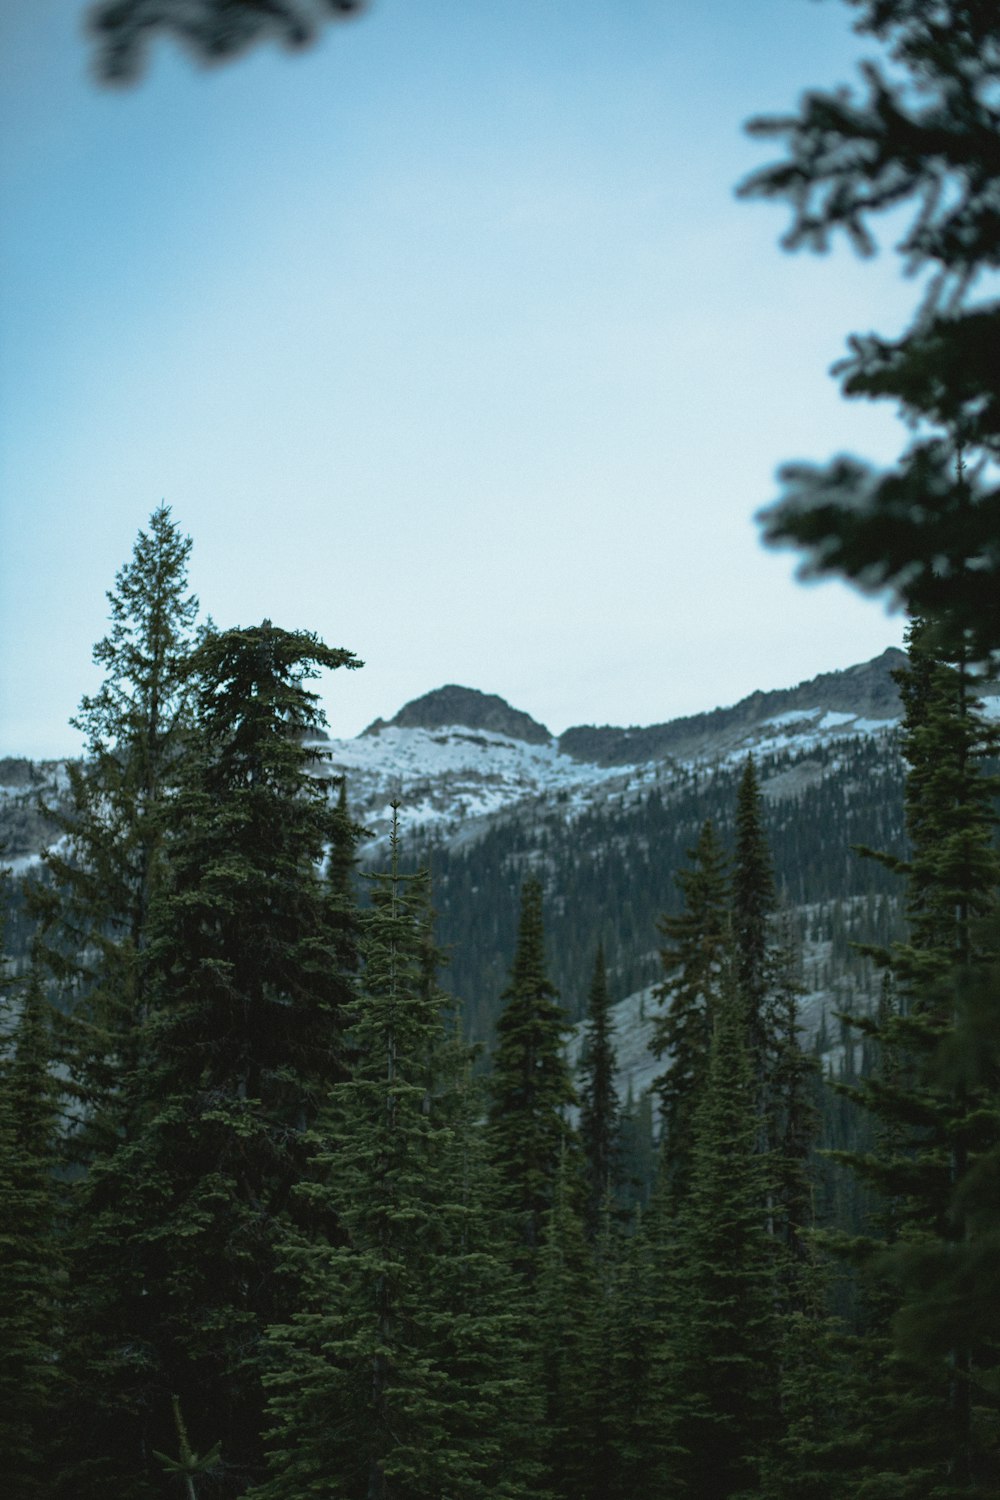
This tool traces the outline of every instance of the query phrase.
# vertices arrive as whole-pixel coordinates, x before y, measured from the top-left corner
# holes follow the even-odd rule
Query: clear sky
[[[917,296],[887,254],[861,263],[844,250],[822,259],[780,252],[785,209],[736,201],[733,186],[774,151],[741,131],[749,114],[788,109],[805,88],[849,81],[866,45],[851,34],[849,9],[831,0],[375,0],[363,19],[330,27],[318,47],[293,57],[269,46],[209,71],[159,42],[141,84],[101,90],[89,74],[80,3],[37,0],[0,8],[0,632],[0,753],[61,754],[78,747],[66,720],[98,680],[89,653],[106,626],[105,591],[161,500],[194,540],[192,584],[217,624],[304,627],[364,658],[365,671],[332,677],[326,697],[333,734],[348,735],[446,681],[499,693],[558,732],[570,724],[659,722],[868,658],[901,639],[901,621],[835,583],[806,588],[793,582],[794,556],[762,549],[752,513],[773,497],[778,464],[847,450],[891,460],[904,436],[889,410],[843,402],[827,372],[851,330],[898,330]]]

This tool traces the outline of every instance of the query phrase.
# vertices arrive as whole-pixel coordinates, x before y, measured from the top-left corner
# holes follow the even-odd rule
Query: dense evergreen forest
[[[70,776],[42,873],[9,904],[23,961],[3,961],[0,1065],[0,1471],[18,1500],[213,1500],[673,1500],[986,1500],[1000,1492],[1000,986],[997,728],[981,715],[975,687],[1000,653],[1000,492],[988,486],[1000,453],[995,355],[1000,306],[967,301],[978,270],[996,269],[1000,40],[994,7],[951,0],[856,0],[861,25],[892,60],[865,73],[865,98],[809,93],[793,118],[757,122],[787,153],[746,188],[791,203],[790,244],[822,249],[841,228],[865,249],[874,214],[917,202],[904,253],[934,277],[911,329],[897,342],[857,337],[842,373],[846,394],[894,399],[915,427],[912,445],[887,475],[850,460],[789,468],[767,531],[804,549],[814,572],[832,571],[896,597],[909,611],[908,664],[900,670],[902,822],[864,745],[813,797],[811,847],[793,854],[790,803],[765,804],[755,763],[668,796],[652,786],[586,837],[597,858],[570,857],[582,829],[544,808],[528,843],[512,826],[497,828],[473,936],[479,972],[501,987],[488,1058],[467,1040],[469,960],[454,952],[446,991],[442,945],[469,880],[462,853],[433,852],[429,877],[397,817],[384,867],[362,872],[349,804],[315,773],[322,717],[311,681],[361,663],[303,629],[202,627],[186,580],[191,543],[161,506],[114,581],[108,634],[94,648],[104,682],[77,712],[87,751]],[[821,873],[844,898],[895,895],[906,925],[869,948],[881,980],[871,1013],[836,1019],[845,1043],[839,1077],[825,1079],[799,1040],[797,934],[781,902],[803,903]],[[658,951],[656,1117],[615,1093],[610,976],[643,975],[650,946]],[[586,1047],[578,1080],[568,1073],[562,985],[585,1004]],[[554,894],[545,878],[555,854],[574,876]],[[609,904],[629,911],[609,952]]]
[[[732,852],[740,768],[726,765],[695,773],[665,762],[656,781],[638,777],[634,789],[569,821],[558,801],[496,819],[476,842],[451,845],[434,837],[411,839],[411,858],[432,870],[439,939],[451,958],[443,982],[462,999],[471,1036],[490,1039],[517,929],[520,885],[531,870],[545,875],[552,976],[573,1022],[584,1016],[596,940],[603,942],[613,994],[618,999],[654,982],[661,972],[655,928],[659,917],[677,912],[682,898],[675,878],[706,819],[712,821],[726,850]],[[902,856],[907,848],[903,814],[904,769],[897,740],[884,735],[819,747],[810,754],[815,781],[790,796],[763,800],[762,815],[782,906],[824,906],[827,921],[860,942],[885,941],[897,932],[899,883],[880,862],[858,857],[854,850],[867,844]],[[780,775],[793,759],[785,752],[771,755],[758,768],[762,778]],[[838,967],[851,966],[846,942],[837,948]]]
[[[361,872],[343,785],[315,775],[320,717],[310,678],[359,663],[304,631],[199,628],[185,577],[190,544],[161,507],[111,590],[111,630],[94,652],[107,678],[78,714],[89,745],[53,818],[63,831],[11,908],[28,953],[5,968],[1,1112],[4,1218],[3,1464],[23,1495],[250,1496],[522,1497],[987,1495],[997,1480],[997,1364],[987,1322],[963,1310],[995,1235],[977,1188],[995,1157],[1000,1110],[992,1064],[993,913],[997,887],[995,733],[980,717],[968,667],[940,655],[931,624],[915,620],[903,672],[906,850],[888,797],[898,762],[852,741],[839,774],[813,788],[815,840],[802,880],[844,878],[844,897],[904,892],[906,936],[873,953],[885,977],[875,1013],[841,1021],[843,1064],[827,1079],[799,1040],[797,934],[782,903],[777,849],[798,869],[793,803],[764,804],[754,761],[662,796],[653,787],[594,828],[559,823],[558,808],[494,832],[496,878],[517,884],[517,914],[504,941],[497,890],[468,891],[461,852],[434,851],[435,884],[406,857],[406,828],[397,819],[385,868]],[[659,968],[655,1106],[617,1096],[601,898],[646,912]],[[459,998],[447,989],[434,909],[449,888],[476,896],[505,975],[489,1058],[468,1043]],[[564,1047],[571,1020],[552,977],[559,948],[587,955],[586,1041],[579,1078],[570,1077]],[[570,839],[607,857],[567,862],[576,882],[550,903],[545,881]],[[657,912],[648,893],[657,840],[674,869],[674,899]],[[846,861],[847,842],[886,827],[898,847]]]

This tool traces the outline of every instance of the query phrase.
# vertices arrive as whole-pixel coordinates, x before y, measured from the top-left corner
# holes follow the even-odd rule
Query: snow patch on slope
[[[601,765],[561,752],[557,740],[533,744],[500,732],[457,725],[430,728],[384,725],[378,734],[316,743],[325,756],[320,775],[345,777],[351,814],[379,841],[390,827],[393,801],[399,802],[403,831],[419,831],[451,840],[473,837],[486,820],[535,799],[558,804],[569,822],[598,802],[619,795],[628,803],[643,795],[644,786],[674,775],[737,765],[750,753],[760,761],[781,753],[807,758],[816,748],[859,735],[883,734],[897,727],[898,719],[873,719],[820,707],[784,712],[747,728],[724,744],[706,744],[704,751],[677,760],[667,757],[634,764]],[[812,774],[822,776],[822,767],[815,765]]]
[[[636,1101],[652,1087],[654,1081],[666,1068],[668,1059],[656,1059],[650,1050],[657,1016],[661,1014],[661,1003],[656,997],[652,985],[626,997],[612,1006],[609,1014],[612,1044],[616,1062],[615,1087],[621,1104],[631,1095]],[[567,1042],[567,1058],[572,1075],[579,1080],[585,1042],[586,1021],[581,1021],[573,1030]]]
[[[593,787],[622,777],[621,768],[600,767],[580,762],[560,752],[554,739],[547,744],[530,744],[489,730],[474,730],[458,725],[437,729],[384,727],[377,736],[326,742],[320,748],[327,753],[326,774],[345,775],[351,811],[378,835],[389,825],[392,800],[400,803],[405,826],[451,831],[461,823],[491,816],[522,800],[536,797],[559,798],[569,805]]]

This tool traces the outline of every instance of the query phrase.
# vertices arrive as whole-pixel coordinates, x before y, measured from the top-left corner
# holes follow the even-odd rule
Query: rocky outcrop
[[[435,729],[459,725],[467,728],[489,731],[531,744],[548,744],[552,737],[548,729],[523,712],[513,708],[500,696],[456,685],[446,685],[409,702],[389,721],[377,719],[362,732],[366,735],[378,734],[387,727]]]

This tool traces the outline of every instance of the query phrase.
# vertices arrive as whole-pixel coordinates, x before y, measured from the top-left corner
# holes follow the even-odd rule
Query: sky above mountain
[[[852,329],[897,331],[916,298],[887,255],[861,263],[842,250],[820,260],[780,252],[785,210],[735,201],[733,186],[774,151],[742,133],[749,115],[789,109],[806,86],[848,82],[869,46],[852,34],[846,6],[809,0],[631,0],[375,1],[361,19],[328,28],[319,46],[292,57],[268,45],[227,66],[205,70],[162,42],[137,87],[100,89],[90,75],[81,4],[38,0],[0,10],[0,630],[0,753],[61,754],[78,746],[66,720],[97,680],[89,652],[106,627],[105,591],[161,499],[194,540],[192,583],[216,623],[306,627],[365,658],[366,670],[332,679],[326,696],[332,733],[344,737],[442,682],[494,691],[559,732],[569,724],[664,721],[872,657],[901,638],[901,622],[835,583],[807,589],[793,582],[794,558],[760,548],[752,513],[773,496],[780,462],[848,450],[887,460],[900,449],[900,428],[889,411],[843,402],[827,372]]]

